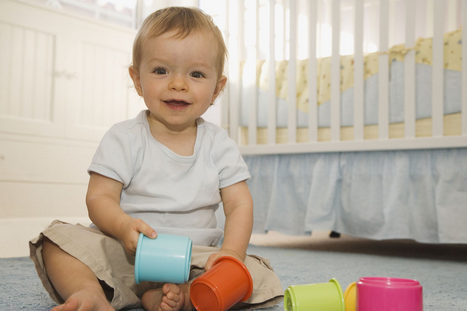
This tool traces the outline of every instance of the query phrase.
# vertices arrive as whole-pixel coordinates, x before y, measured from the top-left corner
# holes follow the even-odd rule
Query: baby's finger
[[[148,237],[153,239],[156,238],[157,234],[155,230],[148,225],[143,221],[141,221],[138,225],[138,231],[142,233]]]
[[[218,258],[219,257],[218,253],[217,253],[210,255],[205,265],[205,271],[207,271],[211,269],[214,263]]]

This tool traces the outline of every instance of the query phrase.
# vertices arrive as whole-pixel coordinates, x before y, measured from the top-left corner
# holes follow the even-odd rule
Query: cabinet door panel
[[[63,133],[61,120],[57,120],[55,112],[59,112],[60,108],[56,104],[54,96],[55,83],[54,76],[54,68],[56,64],[56,34],[44,31],[31,29],[19,24],[14,24],[3,21],[0,16],[0,66],[0,132],[40,135],[45,136],[59,136]]]
[[[75,41],[76,50],[79,54],[73,72],[77,72],[73,82],[76,87],[75,93],[69,97],[69,110],[72,122],[67,125],[67,137],[89,140],[99,139],[111,125],[129,118],[128,107],[131,103],[131,82],[128,73],[128,67],[131,61],[130,51],[96,42],[92,42],[87,37],[85,41]]]
[[[138,106],[138,100],[128,73],[128,68],[131,63],[131,52],[135,32],[123,32],[93,24],[86,24],[75,28],[70,44],[73,48],[74,55],[67,67],[74,73],[71,81],[74,85],[73,92],[68,98],[68,113],[71,117],[67,127],[67,137],[76,139],[98,141],[109,127],[118,122],[133,117],[132,106]]]

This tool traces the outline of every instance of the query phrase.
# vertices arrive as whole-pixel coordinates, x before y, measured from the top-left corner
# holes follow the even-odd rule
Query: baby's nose
[[[185,79],[179,75],[174,75],[169,85],[169,87],[171,90],[180,91],[184,91],[188,90],[188,86]]]

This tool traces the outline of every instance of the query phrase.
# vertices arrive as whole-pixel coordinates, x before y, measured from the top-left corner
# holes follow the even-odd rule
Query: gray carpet
[[[257,245],[250,245],[249,253],[256,254],[270,259],[275,270],[282,282],[284,289],[292,285],[326,282],[331,278],[336,278],[344,289],[350,283],[363,276],[386,276],[418,279],[423,287],[425,311],[445,310],[456,311],[467,311],[467,245],[436,245],[420,244],[410,241],[372,241],[349,238],[334,239],[286,238],[278,235],[256,239]],[[47,311],[55,304],[47,295],[35,273],[33,263],[27,258],[0,259],[0,311],[24,310]],[[276,311],[283,310],[283,304],[263,310]]]

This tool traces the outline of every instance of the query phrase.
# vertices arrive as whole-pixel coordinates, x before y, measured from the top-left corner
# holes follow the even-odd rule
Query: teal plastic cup
[[[179,236],[162,234],[158,234],[155,239],[151,239],[140,233],[136,250],[135,265],[135,280],[138,285],[144,281],[183,284],[187,282],[189,278],[191,262],[192,242],[190,238],[183,236]]]
[[[303,285],[293,285],[288,287],[284,294],[284,311],[344,311],[345,307],[344,298],[341,286],[337,280],[333,278],[329,282]]]

